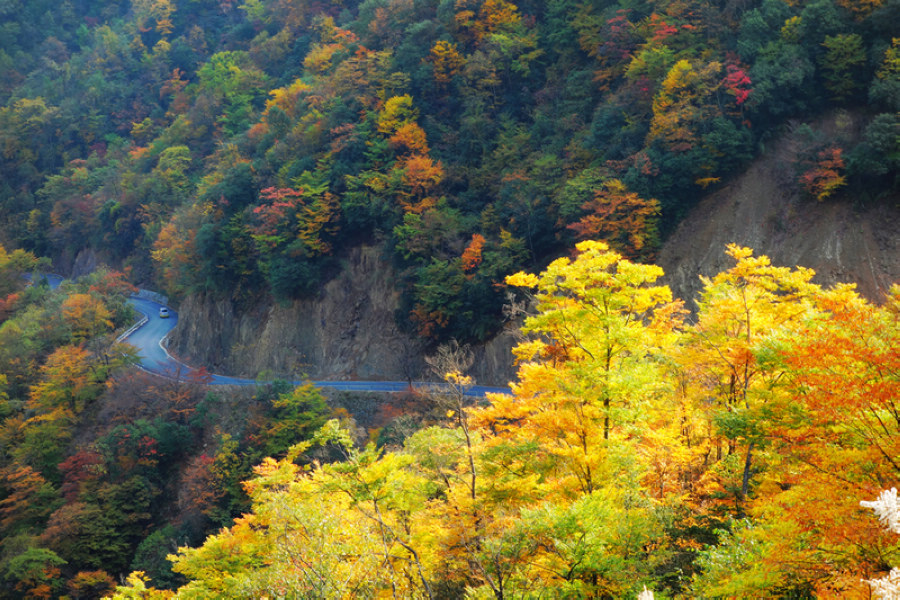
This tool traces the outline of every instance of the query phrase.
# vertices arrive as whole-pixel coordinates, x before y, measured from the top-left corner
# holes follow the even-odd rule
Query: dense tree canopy
[[[859,500],[874,497],[898,480],[900,288],[894,287],[881,307],[863,300],[846,284],[826,290],[810,282],[811,270],[776,267],[746,248],[728,247],[734,266],[705,281],[695,322],[689,322],[667,288],[656,284],[660,268],[630,262],[601,242],[582,242],[574,259],[558,259],[539,275],[516,273],[508,282],[534,293],[535,313],[525,318],[518,379],[509,395],[497,394],[474,406],[457,394],[473,381],[456,369],[472,363],[461,347],[452,347],[431,361],[446,369],[450,389],[434,400],[437,411],[403,436],[357,444],[347,421],[331,420],[307,441],[295,443],[282,459],[266,458],[246,483],[252,509],[196,548],[184,547],[170,557],[175,571],[189,578],[177,597],[379,597],[386,594],[405,598],[634,597],[647,586],[662,597],[865,597],[869,592],[868,582],[898,563],[899,541],[860,508]],[[147,584],[135,574],[131,585],[118,588],[120,598]]]
[[[108,593],[131,571],[121,597],[183,596],[635,597],[645,585],[664,597],[793,597],[865,595],[868,581],[899,563],[897,539],[857,505],[898,482],[898,288],[879,304],[869,303],[845,285],[823,290],[806,269],[779,267],[743,248],[728,248],[733,266],[705,282],[693,314],[670,295],[652,261],[659,244],[702,193],[725,182],[788,124],[798,155],[783,183],[811,202],[876,202],[900,187],[900,50],[897,0],[686,1],[350,0],[8,0],[0,3],[0,224],[0,376],[0,598],[97,597]],[[502,326],[504,303],[525,310],[513,392],[473,406],[459,390],[470,384],[463,359],[436,360],[455,393],[412,399],[398,417],[365,430],[311,386],[262,385],[242,396],[210,393],[201,379],[156,380],[129,369],[135,353],[113,339],[133,322],[127,280],[158,288],[177,300],[201,292],[242,306],[314,295],[339,268],[348,246],[378,243],[400,274],[398,324],[433,342],[486,340]],[[117,270],[100,270],[55,290],[22,277],[52,261],[66,270],[84,249]],[[827,113],[852,114],[860,130],[821,131],[795,123]]]
[[[269,296],[284,300],[313,293],[334,271],[343,248],[366,240],[382,243],[401,269],[402,324],[430,338],[480,340],[497,330],[504,294],[495,284],[519,268],[543,265],[582,238],[601,238],[631,257],[651,259],[658,243],[703,190],[727,180],[784,121],[835,108],[861,110],[869,126],[862,140],[837,134],[816,141],[798,166],[796,189],[821,200],[851,189],[858,198],[895,188],[897,56],[894,3],[821,0],[797,4],[774,0],[724,6],[700,2],[582,3],[565,0],[543,3],[476,0],[461,2],[335,2],[137,0],[126,2],[7,3],[0,43],[0,147],[0,209],[9,239],[33,252],[67,258],[86,247],[177,296],[203,290],[241,302]],[[473,262],[471,240],[478,239],[479,258]]]

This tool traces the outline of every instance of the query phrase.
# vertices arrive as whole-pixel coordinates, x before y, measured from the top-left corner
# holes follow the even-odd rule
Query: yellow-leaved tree
[[[320,598],[376,597],[385,596],[411,598],[432,596],[414,540],[421,536],[410,517],[422,509],[428,488],[409,467],[410,455],[379,452],[372,444],[361,450],[355,449],[347,430],[332,419],[310,441],[295,445],[284,460],[267,459],[255,469],[256,477],[244,484],[253,503],[253,512],[235,520],[234,526],[208,538],[201,548],[180,548],[178,556],[170,556],[176,570],[192,580],[177,592],[181,598],[250,598],[275,597]],[[309,471],[295,464],[298,455],[316,445],[327,445],[342,454],[344,460],[312,465]]]
[[[578,244],[576,258],[558,258],[540,275],[519,273],[508,278],[507,283],[530,290],[536,313],[525,320],[523,331],[530,337],[514,350],[519,362],[519,381],[512,386],[512,395],[492,395],[490,405],[471,410],[471,422],[480,435],[479,462],[483,491],[479,494],[494,522],[485,528],[484,547],[503,548],[501,554],[508,562],[507,590],[539,589],[546,595],[620,595],[636,588],[650,564],[645,551],[661,533],[661,524],[650,496],[641,483],[647,470],[641,459],[643,423],[669,410],[670,391],[664,379],[660,349],[675,342],[681,303],[673,303],[669,288],[655,284],[662,272],[661,268],[629,262],[602,242],[586,241]]]
[[[680,356],[682,367],[690,372],[691,392],[706,405],[717,436],[716,460],[721,459],[724,454],[731,458],[727,472],[721,472],[721,483],[732,495],[740,510],[749,493],[754,466],[754,454],[765,441],[765,421],[768,414],[787,398],[781,391],[785,366],[770,358],[785,337],[797,332],[804,319],[814,311],[814,299],[820,288],[810,282],[814,273],[811,269],[774,267],[767,256],[754,257],[750,248],[729,245],[727,253],[737,264],[711,279],[703,278],[704,286],[698,305],[698,322],[689,331]]]
[[[444,415],[390,448],[354,445],[348,429],[331,420],[311,441],[295,445],[283,460],[266,459],[246,485],[253,509],[196,549],[183,548],[170,560],[190,581],[177,592],[184,598],[228,597],[565,598],[638,597],[645,585],[660,588],[660,573],[680,572],[680,581],[663,583],[670,592],[706,597],[853,596],[869,592],[867,581],[897,562],[897,543],[858,509],[858,498],[871,496],[898,477],[898,356],[900,288],[894,288],[884,306],[874,307],[845,286],[826,291],[811,282],[812,270],[777,267],[737,245],[727,249],[735,265],[705,282],[694,324],[684,323],[682,306],[659,281],[661,268],[629,262],[602,242],[585,241],[574,256],[553,261],[541,275],[517,273],[507,283],[526,289],[530,314],[523,323],[524,340],[515,348],[520,370],[509,394],[494,394],[479,404],[466,397],[471,356],[457,348],[431,360],[447,380],[433,414]],[[116,597],[147,592],[147,581],[135,573]]]

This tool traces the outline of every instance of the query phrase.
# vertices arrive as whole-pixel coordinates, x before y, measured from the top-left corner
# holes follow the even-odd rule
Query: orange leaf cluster
[[[842,149],[836,146],[832,146],[819,152],[817,161],[806,171],[800,177],[799,182],[806,192],[821,201],[834,194],[837,190],[845,185],[846,179],[841,173],[845,166],[842,156]]]
[[[474,233],[471,240],[463,252],[461,257],[462,261],[462,267],[465,272],[470,272],[475,270],[482,263],[482,250],[486,240],[481,234]]]
[[[589,212],[576,223],[568,225],[576,234],[579,239],[603,239],[630,258],[647,257],[652,251],[656,238],[656,220],[659,214],[660,208],[657,200],[640,198],[636,193],[628,191],[624,183],[614,179],[604,183],[603,188],[595,192],[593,199],[585,203],[582,208]]]

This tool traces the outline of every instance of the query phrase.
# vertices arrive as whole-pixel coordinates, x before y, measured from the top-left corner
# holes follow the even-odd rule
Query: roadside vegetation
[[[900,480],[899,288],[872,302],[844,284],[824,290],[806,269],[777,267],[748,248],[729,246],[729,266],[706,281],[698,298],[673,299],[652,262],[660,243],[702,194],[722,186],[788,128],[798,149],[784,184],[811,206],[821,202],[891,203],[900,191],[900,4],[895,0],[609,1],[407,0],[11,0],[0,3],[0,419],[0,598],[191,597],[635,598],[646,587],[658,597],[863,597],[900,562],[895,523],[884,527],[859,502],[880,498]],[[243,308],[312,296],[339,270],[343,251],[358,244],[377,245],[399,274],[397,326],[421,336],[435,370],[459,391],[469,384],[467,343],[488,340],[512,313],[523,319],[513,391],[474,405],[460,393],[399,397],[362,416],[362,402],[278,382],[244,392],[208,387],[204,374],[168,381],[134,370],[135,352],[114,338],[135,320],[127,301],[133,282],[164,291],[176,300],[199,294]],[[53,266],[68,271],[87,253],[106,266],[55,290],[23,276]],[[804,126],[826,113],[859,128]]]

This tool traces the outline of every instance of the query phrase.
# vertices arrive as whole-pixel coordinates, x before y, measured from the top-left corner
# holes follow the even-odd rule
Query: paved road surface
[[[194,370],[171,357],[162,346],[164,338],[178,324],[178,313],[169,308],[169,318],[162,318],[158,315],[161,304],[142,298],[132,297],[131,302],[135,309],[147,317],[147,322],[126,337],[127,341],[138,349],[141,356],[140,366],[146,371],[168,377],[187,377]],[[410,390],[410,384],[406,382],[392,381],[314,381],[314,385],[346,391],[373,392],[401,392]],[[217,375],[212,375],[211,385],[257,385],[262,382],[257,380]],[[484,397],[486,393],[509,393],[510,389],[485,386],[472,386],[466,389],[466,396]],[[411,385],[418,390],[432,390],[439,391],[449,386],[442,383],[415,382]],[[299,385],[304,381],[293,381]]]
[[[169,308],[169,318],[160,318],[159,311],[164,305],[144,298],[133,297],[129,300],[136,310],[146,316],[148,321],[123,337],[132,345],[136,347],[141,357],[140,367],[148,372],[170,378],[187,378],[194,370],[170,356],[163,346],[164,339],[178,324],[178,313]],[[314,381],[314,385],[346,391],[371,392],[398,392],[409,391],[411,386],[408,382],[392,381]],[[264,382],[256,380],[213,374],[210,381],[211,385],[257,385]],[[485,386],[472,386],[466,389],[466,395],[476,397],[484,397],[486,393],[510,393],[510,389]],[[448,388],[447,383],[413,382],[411,387],[423,391],[440,391]],[[50,286],[55,289],[60,285],[62,278],[56,275],[39,275],[34,278],[30,274],[25,276],[28,280],[46,278]],[[294,381],[290,382],[299,385],[305,381]]]

